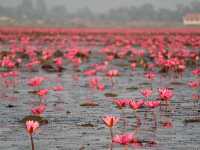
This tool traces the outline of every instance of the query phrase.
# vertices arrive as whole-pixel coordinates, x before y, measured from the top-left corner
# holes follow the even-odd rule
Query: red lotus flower
[[[49,90],[47,89],[42,89],[38,91],[37,94],[42,97],[43,96],[47,95]]]
[[[149,102],[145,102],[144,104],[146,107],[153,108],[160,106],[160,101],[147,101]]]
[[[191,88],[196,89],[200,87],[200,81],[190,81],[188,84]]]
[[[91,76],[96,75],[96,70],[95,69],[89,69],[91,70],[86,70],[82,73],[86,76]]]
[[[152,72],[149,72],[144,75],[147,79],[152,80],[154,80],[156,76],[156,74]]]
[[[133,110],[137,110],[144,105],[144,100],[141,100],[137,102],[135,101],[131,101],[130,100],[129,105]]]
[[[99,91],[104,91],[105,89],[105,85],[101,83],[98,83],[97,88]]]
[[[28,81],[28,85],[32,86],[33,87],[40,86],[45,79],[44,77],[35,77],[33,78]]]
[[[35,150],[35,148],[32,134],[36,132],[35,131],[39,128],[39,123],[36,121],[28,120],[30,121],[26,121],[26,129],[30,136],[30,137],[31,142],[32,150]]]
[[[126,107],[126,105],[128,105],[131,100],[129,99],[116,99],[118,100],[114,100],[113,103],[115,103],[118,108],[121,109],[124,107]]]
[[[112,140],[113,142],[119,144],[123,145],[127,145],[133,141],[134,139],[133,134],[131,133],[124,133],[126,134],[122,134],[114,136]]]
[[[93,78],[89,80],[89,84],[91,88],[96,88],[99,82],[99,79],[97,78]]]
[[[91,88],[96,89],[100,91],[104,91],[105,87],[104,84],[100,83],[99,79],[97,78],[93,78],[89,80],[89,84]]]
[[[163,89],[159,88],[158,91],[159,91],[159,95],[161,99],[162,100],[167,101],[171,100],[171,99],[173,96],[173,92],[170,90],[166,88]]]
[[[33,60],[27,64],[26,65],[27,68],[31,70],[32,69],[34,68],[32,67],[39,65],[40,63],[41,62],[37,60]]]
[[[56,86],[52,87],[52,90],[57,91],[63,91],[64,89],[64,87],[62,86]]]
[[[109,116],[105,116],[103,119],[104,122],[107,127],[111,128],[117,124],[119,120],[119,118],[115,116],[113,116],[107,115]]]
[[[13,68],[15,67],[15,63],[8,57],[3,57],[3,59],[0,63],[1,68],[2,67]]]
[[[173,125],[171,121],[166,121],[162,123],[162,126],[165,128],[173,128]]]
[[[57,58],[54,59],[54,63],[55,63],[57,67],[62,67],[63,63],[63,61],[61,57]]]
[[[106,60],[105,62],[104,62],[101,64],[93,64],[93,65],[97,71],[105,71],[107,69],[108,63]]]
[[[198,68],[194,70],[193,69],[192,74],[195,76],[199,76],[200,74],[200,68]]]
[[[151,96],[153,91],[150,89],[144,89],[140,90],[140,91],[143,96],[147,98]]]
[[[39,115],[43,113],[45,111],[46,107],[44,104],[40,104],[40,105],[36,107],[31,110],[34,115]]]
[[[111,77],[119,76],[119,71],[115,69],[111,70],[110,69],[107,73],[107,76],[113,78]]]
[[[200,95],[196,94],[192,94],[192,100],[196,101],[199,100],[200,100]]]
[[[53,52],[49,50],[45,50],[44,52],[43,50],[42,57],[45,61],[46,60],[50,59],[53,55]]]
[[[27,131],[31,136],[39,127],[39,123],[36,121],[28,120],[30,121],[26,121],[26,127]]]
[[[135,63],[131,63],[131,65],[130,65],[133,72],[136,68],[136,65],[138,64]]]

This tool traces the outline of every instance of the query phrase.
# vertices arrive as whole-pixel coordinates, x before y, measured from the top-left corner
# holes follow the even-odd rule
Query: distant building
[[[183,17],[183,21],[184,25],[200,25],[200,13],[195,13],[193,14],[188,14]]]
[[[0,16],[0,21],[8,21],[12,20],[12,18],[4,16],[2,16],[1,18]]]
[[[0,18],[0,23],[14,23],[15,21],[16,20],[10,17],[2,16]]]

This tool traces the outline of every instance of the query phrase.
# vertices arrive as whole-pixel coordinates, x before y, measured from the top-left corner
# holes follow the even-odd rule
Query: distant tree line
[[[45,0],[22,0],[22,2],[17,6],[13,8],[11,8],[0,6],[0,16],[12,17],[18,20],[28,19],[32,20],[37,19],[46,20],[50,19],[59,20],[63,20],[76,18],[92,20],[103,20],[108,21],[106,20],[121,21],[128,21],[132,20],[136,21],[138,20],[165,21],[181,21],[183,16],[188,13],[200,13],[200,0],[199,2],[195,1],[193,1],[188,5],[181,4],[177,5],[175,9],[159,8],[155,8],[153,4],[147,3],[141,6],[135,7],[137,6],[124,7],[113,9],[107,12],[103,13],[94,13],[88,8],[83,8],[74,13],[67,11],[66,7],[62,5],[53,6],[52,8],[47,8],[47,5],[45,4]]]

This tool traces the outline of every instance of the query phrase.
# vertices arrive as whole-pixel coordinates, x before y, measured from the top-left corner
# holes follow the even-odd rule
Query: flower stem
[[[113,132],[112,128],[109,128],[110,130],[111,142],[113,137]]]
[[[31,142],[32,150],[35,150],[34,143],[32,135],[30,135]]]

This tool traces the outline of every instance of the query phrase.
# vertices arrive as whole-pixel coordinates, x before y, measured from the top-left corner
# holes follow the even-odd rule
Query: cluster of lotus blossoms
[[[151,89],[145,88],[147,89],[143,89],[140,91],[142,95],[143,95],[145,99],[139,100],[136,101],[136,100],[124,98],[125,99],[117,99],[113,100],[113,102],[116,106],[118,109],[123,111],[122,109],[128,106],[130,109],[134,111],[137,125],[141,126],[141,120],[137,113],[140,109],[149,109],[153,111],[153,117],[156,117],[154,111],[152,110],[160,106],[162,101],[167,104],[169,104],[165,102],[170,102],[173,96],[173,91],[166,88],[159,88],[158,90],[159,96],[157,99],[159,100],[153,100],[155,101],[149,100],[149,99],[153,92]],[[128,149],[128,145],[132,145],[134,147],[141,147],[142,145],[134,135],[134,132],[126,132],[121,134],[113,135],[113,127],[116,126],[119,121],[120,121],[120,117],[119,117],[112,115],[106,115],[106,116],[102,118],[102,119],[105,124],[109,129],[112,143],[116,143],[119,144],[124,145],[124,149]],[[124,119],[124,128],[126,129],[128,125],[127,123],[128,123],[126,118],[121,118],[122,119]],[[155,120],[155,129],[157,126],[157,120]],[[146,119],[146,115],[145,113],[145,117]]]
[[[38,116],[40,117],[45,111],[47,107],[44,97],[48,94],[50,90],[55,91],[63,91],[64,89],[64,87],[60,85],[51,87],[49,88],[42,88],[42,85],[47,78],[41,76],[37,76],[30,79],[29,79],[27,84],[31,87],[32,87],[34,91],[32,92],[35,94],[39,97],[39,101],[38,106],[35,107],[31,109],[32,114],[34,115],[29,118],[33,118],[33,120],[29,120],[29,119],[26,120],[26,124],[27,132],[29,133],[31,141],[32,150],[35,150],[33,139],[33,134],[39,127],[40,122],[36,119],[34,121],[34,116]]]
[[[200,98],[199,90],[200,88],[200,68],[196,68],[198,69],[194,69],[192,72],[192,75],[196,78],[193,80],[188,82],[188,86],[193,90],[192,98],[193,100],[198,102],[198,101]]]

